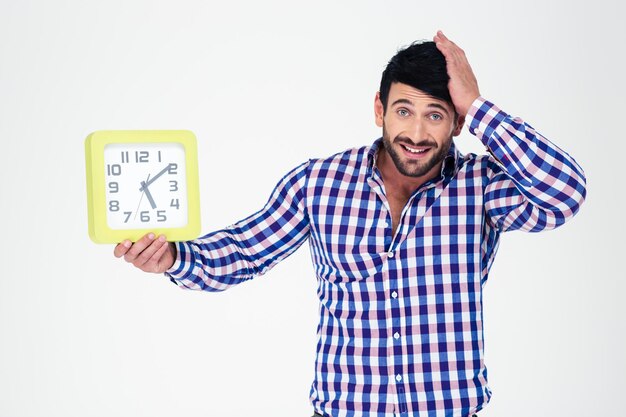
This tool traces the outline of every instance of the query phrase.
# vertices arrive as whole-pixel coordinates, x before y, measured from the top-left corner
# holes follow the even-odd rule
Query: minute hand
[[[140,189],[141,191],[150,185],[157,179],[161,176],[168,171],[173,164],[168,164],[168,165],[148,181],[144,184],[142,186]]]

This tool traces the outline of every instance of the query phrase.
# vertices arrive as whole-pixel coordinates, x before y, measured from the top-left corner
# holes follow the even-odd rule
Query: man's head
[[[449,93],[448,86],[449,77],[447,71],[446,62],[443,54],[439,51],[434,42],[428,41],[414,43],[408,47],[399,51],[390,60],[382,75],[379,91],[384,110],[386,110],[390,88],[393,83],[401,83],[411,86],[433,97],[447,102],[452,106],[452,101]]]
[[[407,48],[398,52],[390,61],[383,73],[379,92],[376,96],[375,104],[376,124],[383,128],[383,139],[384,147],[399,172],[405,176],[417,178],[422,177],[429,178],[436,174],[452,143],[452,137],[459,134],[465,120],[457,115],[448,90],[448,76],[445,59],[433,41],[413,44]]]

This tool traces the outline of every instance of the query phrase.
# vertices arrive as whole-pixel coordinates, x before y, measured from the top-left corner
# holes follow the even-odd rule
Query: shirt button
[[[393,258],[394,257],[394,253],[393,251],[389,251],[387,254],[389,258]]]
[[[397,331],[394,335],[394,337],[397,341],[400,337],[400,335]]]
[[[402,377],[399,373],[396,377],[396,381],[400,382],[402,379]]]
[[[398,295],[396,291],[393,291],[392,294],[391,294],[394,299],[396,299]]]
[[[386,221],[383,223],[384,227],[389,227],[389,223]]]

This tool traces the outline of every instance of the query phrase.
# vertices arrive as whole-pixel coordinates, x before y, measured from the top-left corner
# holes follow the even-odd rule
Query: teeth
[[[417,154],[426,152],[427,149],[424,149],[418,150],[407,147],[409,146],[403,145],[403,147],[409,151],[409,152]]]

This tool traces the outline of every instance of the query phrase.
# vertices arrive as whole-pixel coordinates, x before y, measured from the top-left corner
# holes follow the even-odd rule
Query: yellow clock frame
[[[200,207],[196,137],[191,131],[183,130],[109,130],[92,132],[85,140],[89,235],[92,241],[99,243],[118,243],[126,239],[134,242],[149,232],[165,235],[169,241],[181,241],[194,239],[199,236],[201,227],[200,218]],[[128,229],[118,230],[109,228],[107,221],[104,152],[105,146],[114,143],[178,143],[182,145],[185,151],[185,156],[187,191],[188,222],[186,226],[173,228]]]

